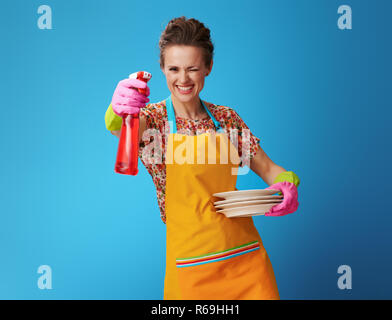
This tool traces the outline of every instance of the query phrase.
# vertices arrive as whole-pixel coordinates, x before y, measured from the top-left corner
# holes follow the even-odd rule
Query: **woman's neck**
[[[190,101],[185,103],[180,101],[173,95],[171,95],[173,106],[175,113],[175,115],[179,117],[197,120],[204,118],[206,114],[207,114],[202,105],[198,96],[194,98],[194,99]]]

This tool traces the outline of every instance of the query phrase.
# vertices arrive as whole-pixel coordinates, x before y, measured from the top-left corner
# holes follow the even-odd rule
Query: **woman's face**
[[[167,84],[170,91],[178,100],[185,103],[190,101],[199,100],[199,94],[204,86],[204,80],[207,74],[209,74],[212,68],[212,61],[210,68],[206,67],[204,62],[203,49],[198,47],[181,45],[172,45],[165,49],[164,56],[164,66],[163,71],[166,77]]]

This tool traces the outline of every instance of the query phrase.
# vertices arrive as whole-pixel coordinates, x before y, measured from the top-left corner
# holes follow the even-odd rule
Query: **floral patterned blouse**
[[[249,131],[250,134],[248,139],[244,139],[250,145],[242,146],[242,129],[249,129],[244,122],[234,110],[229,107],[217,105],[206,102],[204,103],[216,120],[220,122],[222,128],[228,131],[231,129],[238,129],[238,137],[235,144],[239,155],[241,159],[240,166],[243,166],[242,150],[249,150],[249,161],[253,158],[259,148],[259,143],[260,139],[256,137]],[[150,157],[155,155],[143,151],[154,139],[143,136],[143,141],[139,146],[139,157],[149,173],[151,175],[156,188],[158,204],[162,221],[166,224],[165,207],[166,166],[165,163],[165,138],[162,139],[162,161],[152,161]],[[165,100],[160,102],[149,104],[139,112],[145,117],[146,121],[147,129],[158,129],[163,138],[168,132],[169,125],[167,116]],[[176,116],[177,132],[181,134],[194,135],[203,133],[209,130],[215,130],[214,123],[207,114],[206,117],[200,120],[189,119]]]

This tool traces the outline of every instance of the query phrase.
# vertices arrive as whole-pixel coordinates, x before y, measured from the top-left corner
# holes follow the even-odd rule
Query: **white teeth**
[[[186,87],[178,86],[177,86],[180,90],[185,91],[186,91],[190,90],[193,86]]]

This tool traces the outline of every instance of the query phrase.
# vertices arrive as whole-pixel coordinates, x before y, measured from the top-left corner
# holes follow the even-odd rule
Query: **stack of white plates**
[[[225,200],[214,202],[215,207],[218,213],[224,214],[228,217],[245,217],[261,215],[266,213],[274,206],[282,202],[284,196],[278,195],[273,195],[279,192],[279,190],[267,189],[258,189],[254,190],[245,190],[216,193],[212,196],[225,199]]]

